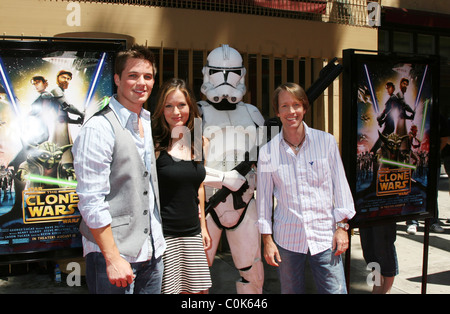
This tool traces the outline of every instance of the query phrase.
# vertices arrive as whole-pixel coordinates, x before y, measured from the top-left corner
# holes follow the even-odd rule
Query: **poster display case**
[[[344,57],[343,130],[342,154],[347,176],[354,196],[356,215],[349,223],[354,227],[387,222],[429,218],[435,215],[437,199],[437,177],[440,165],[438,156],[439,142],[438,107],[439,65],[438,58],[434,56],[401,55],[383,54],[371,51],[344,50]]]
[[[114,92],[113,72],[113,63],[116,52],[124,47],[124,41],[53,38],[20,38],[20,40],[8,39],[0,41],[0,237],[0,264],[57,257],[64,257],[77,254],[81,256],[81,237],[78,228],[81,217],[77,207],[78,199],[76,192],[76,177],[73,166],[72,144],[85,120],[100,107],[104,98]]]

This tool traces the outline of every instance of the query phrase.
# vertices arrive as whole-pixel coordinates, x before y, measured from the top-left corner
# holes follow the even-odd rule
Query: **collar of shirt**
[[[141,109],[140,116],[142,120],[142,124],[144,132],[144,139],[139,136],[138,117],[136,113],[132,112],[126,108],[118,102],[114,95],[110,100],[110,107],[118,118],[121,125],[128,130],[129,130],[136,144],[137,149],[143,160],[148,170],[150,171],[151,164],[153,151],[153,143],[150,124],[151,122],[150,118],[151,118],[149,111],[143,108]]]
[[[138,134],[139,133],[138,122],[138,117],[136,113],[132,112],[119,103],[116,98],[115,94],[110,100],[110,107],[118,118],[121,124],[125,129],[128,125],[132,126],[133,131]],[[150,112],[143,108],[142,108],[139,116],[145,121],[150,121]]]
[[[279,137],[280,145],[288,152],[295,155],[293,151],[290,149],[290,145],[288,144],[284,138],[284,135],[282,129],[281,130],[279,133]],[[304,142],[302,146],[306,146],[309,140],[309,132],[310,134],[309,128],[305,122],[303,121],[302,120],[303,127],[304,125],[305,138]]]

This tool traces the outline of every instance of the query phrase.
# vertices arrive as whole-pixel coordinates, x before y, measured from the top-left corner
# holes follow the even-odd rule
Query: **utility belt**
[[[252,197],[246,205],[239,219],[236,224],[230,227],[226,227],[222,225],[218,216],[214,208],[211,210],[209,212],[213,220],[220,229],[230,230],[233,229],[237,228],[243,220],[245,216],[247,209],[251,201],[254,197]]]

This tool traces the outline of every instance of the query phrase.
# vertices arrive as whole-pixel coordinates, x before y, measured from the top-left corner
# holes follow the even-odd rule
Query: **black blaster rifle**
[[[340,64],[335,64],[337,58],[333,58],[319,73],[319,78],[310,86],[306,92],[309,101],[311,105],[340,74],[343,70],[343,66]],[[221,187],[206,203],[205,210],[205,215],[212,209],[216,207],[219,203],[225,201],[227,197],[232,191],[225,187]],[[244,177],[247,175],[255,161],[250,162],[248,159],[249,153],[246,151],[245,160],[232,169],[237,171]],[[233,195],[234,208],[239,209],[245,206],[246,204],[242,199],[241,195],[238,194],[242,191],[245,191],[246,182],[244,185],[240,190],[235,192]],[[265,126],[279,126],[281,129],[281,123],[278,118],[271,118],[266,121]],[[267,139],[271,138],[269,134]],[[268,132],[270,132],[270,128],[268,128]]]
[[[220,189],[213,195],[210,198],[206,203],[205,210],[205,215],[212,209],[213,209],[221,202],[225,201],[226,199],[232,192],[231,190],[224,186]],[[245,160],[240,163],[232,169],[237,171],[240,174],[245,177],[250,171],[255,161],[249,161],[249,152],[245,152]],[[248,187],[247,181],[238,191],[234,192],[233,197],[234,208],[239,209],[245,207],[246,203],[242,199],[242,194]]]
[[[313,103],[324,91],[340,74],[343,70],[343,66],[340,64],[336,64],[337,59],[335,56],[319,73],[319,78],[306,90],[306,94],[308,98],[311,107]],[[281,123],[278,117],[274,118],[270,118],[265,122],[265,126],[269,126],[267,138],[271,139],[272,137],[270,133],[271,129],[270,126],[278,126],[281,130]]]
[[[343,70],[343,66],[340,64],[336,64],[337,59],[335,56],[319,73],[319,78],[310,86],[306,92],[310,105],[321,95],[324,91],[340,74]]]

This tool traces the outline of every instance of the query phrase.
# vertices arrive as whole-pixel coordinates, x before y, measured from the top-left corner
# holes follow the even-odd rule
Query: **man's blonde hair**
[[[305,91],[304,90],[301,86],[295,83],[290,82],[279,85],[277,88],[274,92],[272,102],[274,112],[277,114],[279,113],[278,102],[278,97],[282,90],[286,91],[302,103],[303,106],[306,111],[309,109],[309,101]]]

